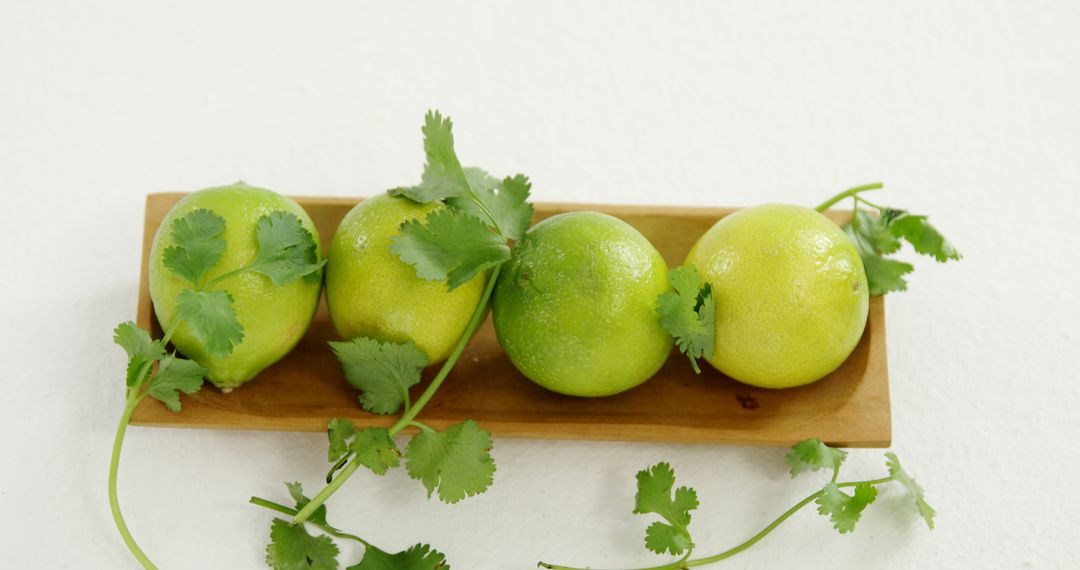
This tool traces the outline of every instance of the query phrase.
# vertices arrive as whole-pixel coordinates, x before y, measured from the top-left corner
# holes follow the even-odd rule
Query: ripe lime
[[[661,367],[672,350],[673,340],[660,326],[655,311],[656,297],[667,290],[667,266],[658,251],[636,229],[616,218],[596,212],[576,212],[557,215],[535,225],[518,245],[498,281],[494,295],[493,318],[499,342],[518,370],[538,384],[559,393],[578,396],[605,396],[625,391],[647,380]]]
[[[171,340],[180,352],[209,369],[209,379],[221,389],[230,389],[246,382],[289,352],[306,332],[318,305],[321,285],[302,278],[284,286],[275,286],[268,277],[254,272],[244,272],[211,286],[208,290],[224,290],[232,294],[235,313],[244,330],[244,338],[226,358],[212,357],[189,331],[186,322],[179,325]],[[182,290],[192,288],[192,284],[166,268],[163,263],[163,251],[174,244],[171,233],[172,222],[195,209],[208,209],[225,220],[224,238],[227,247],[219,262],[204,276],[204,282],[250,264],[257,254],[256,222],[263,216],[276,211],[285,211],[296,215],[319,245],[319,236],[309,216],[295,201],[271,191],[238,183],[234,185],[206,189],[187,195],[174,206],[163,220],[155,236],[150,255],[149,277],[150,291],[156,315],[162,327],[168,329],[175,315],[177,297]]]
[[[736,380],[759,387],[782,388],[808,384],[832,372],[846,359],[861,338],[868,312],[868,289],[862,261],[853,245],[835,223],[812,209],[790,205],[769,204],[741,210],[722,219],[700,238],[688,255],[686,262],[694,264],[712,287],[716,307],[714,352],[710,362],[714,367]]]
[[[411,340],[426,353],[431,364],[446,359],[464,331],[481,298],[488,272],[483,273],[450,292],[444,282],[430,282],[417,277],[416,270],[390,251],[390,241],[399,231],[401,225],[412,219],[422,219],[430,212],[443,206],[436,204],[417,204],[406,199],[383,194],[365,200],[352,209],[341,222],[330,244],[327,267],[327,298],[333,325],[344,339],[367,335],[384,341],[402,342]]]

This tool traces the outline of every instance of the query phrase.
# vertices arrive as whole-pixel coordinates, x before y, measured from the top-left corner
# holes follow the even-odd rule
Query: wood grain
[[[517,372],[499,348],[489,319],[474,338],[442,388],[421,414],[421,419],[437,429],[471,417],[498,437],[786,445],[813,436],[832,444],[853,447],[888,447],[891,442],[891,421],[887,370],[883,297],[871,297],[868,326],[856,350],[839,369],[817,383],[793,389],[769,390],[742,385],[703,365],[703,374],[694,376],[685,358],[676,352],[654,378],[635,389],[613,397],[589,399],[561,396],[538,387]],[[349,418],[359,425],[389,426],[394,418],[371,415],[359,408],[356,391],[348,385],[325,341],[337,339],[324,300],[309,331],[297,348],[254,380],[226,395],[210,385],[184,401],[183,413],[173,414],[153,398],[144,400],[131,419],[134,424],[156,426],[322,432],[331,418]],[[538,203],[535,221],[570,210],[600,210],[625,220],[649,238],[672,266],[678,265],[701,234],[732,209]],[[161,330],[153,314],[148,288],[147,260],[153,237],[165,214],[184,194],[151,194],[147,198],[138,323],[160,338]],[[341,218],[360,200],[340,198],[296,198],[312,217],[326,246]],[[412,396],[416,397],[435,371],[429,369]],[[851,213],[829,212],[836,221],[845,222]]]

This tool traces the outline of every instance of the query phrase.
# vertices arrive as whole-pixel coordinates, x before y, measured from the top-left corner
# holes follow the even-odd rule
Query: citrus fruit
[[[178,326],[171,339],[174,346],[183,354],[209,369],[208,378],[220,388],[227,390],[244,383],[288,353],[306,332],[319,302],[321,282],[300,279],[283,286],[276,286],[264,275],[248,271],[230,277],[210,286],[207,290],[223,290],[231,294],[237,319],[244,329],[244,339],[224,358],[211,356],[183,322]],[[252,263],[258,252],[255,224],[262,217],[276,211],[283,211],[296,215],[319,245],[319,236],[309,216],[294,200],[268,190],[241,184],[200,190],[184,197],[168,213],[157,230],[151,249],[149,272],[150,293],[158,320],[163,329],[168,329],[176,315],[177,296],[185,289],[192,289],[194,284],[164,267],[163,251],[174,244],[171,232],[172,222],[195,209],[207,209],[224,219],[226,248],[219,261],[203,278],[203,283]],[[317,250],[321,258],[321,244]]]
[[[424,219],[429,212],[444,206],[439,203],[418,204],[406,199],[383,194],[365,200],[352,209],[341,222],[331,242],[327,266],[327,297],[332,321],[339,334],[346,339],[361,336],[396,342],[413,341],[428,357],[430,363],[441,361],[448,356],[463,333],[481,298],[488,272],[483,273],[450,292],[445,282],[431,282],[417,277],[416,270],[390,251],[390,241],[404,223],[413,219]]]
[[[555,215],[534,226],[515,249],[496,285],[493,303],[493,318],[498,340],[517,369],[538,384],[553,391],[573,396],[605,396],[625,391],[649,379],[665,363],[674,342],[660,326],[655,311],[656,297],[667,290],[667,265],[653,245],[632,226],[616,218],[596,212],[577,212]]]
[[[837,368],[848,356],[860,340],[866,322],[868,307],[868,289],[862,261],[852,243],[834,222],[812,209],[791,205],[767,204],[737,211],[719,221],[701,237],[689,253],[686,262],[695,265],[712,288],[715,301],[715,347],[709,363],[725,374],[744,383],[767,388],[785,388],[814,382]]]

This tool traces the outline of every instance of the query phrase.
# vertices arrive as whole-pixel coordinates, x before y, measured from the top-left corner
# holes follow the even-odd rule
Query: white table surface
[[[716,568],[1075,568],[1080,556],[1078,335],[1080,122],[1080,9],[1068,2],[849,2],[818,5],[790,2],[507,2],[390,4],[247,2],[6,2],[0,5],[0,190],[2,194],[0,314],[2,561],[5,568],[134,568],[109,516],[105,490],[111,438],[122,406],[123,354],[110,340],[113,326],[134,316],[145,193],[191,190],[241,179],[293,195],[361,196],[418,179],[422,162],[419,127],[425,109],[436,106],[455,118],[461,155],[495,172],[531,174],[537,200],[739,206],[776,200],[811,205],[848,186],[883,179],[881,201],[928,213],[967,257],[951,267],[918,260],[910,291],[887,300],[895,452],[924,485],[941,517],[931,533],[906,509],[902,493],[889,489],[851,535],[840,536],[812,510],[801,513],[755,548]],[[692,526],[702,554],[721,550],[747,537],[821,482],[788,479],[780,449],[726,446],[496,440],[497,479],[490,492],[456,505],[440,505],[400,470],[382,479],[360,473],[331,501],[330,520],[391,550],[430,541],[460,570],[527,569],[542,559],[620,568],[661,562],[641,547],[646,518],[631,515],[635,470],[666,459],[703,499]],[[121,499],[134,535],[162,568],[262,568],[270,515],[245,503],[251,494],[284,499],[286,479],[316,488],[326,468],[323,435],[132,428],[121,469]],[[854,450],[845,471],[854,476],[882,473],[882,450]],[[346,546],[344,560],[354,563],[359,551]]]

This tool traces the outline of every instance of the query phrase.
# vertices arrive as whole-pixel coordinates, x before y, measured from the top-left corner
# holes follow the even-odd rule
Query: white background
[[[931,533],[908,511],[903,494],[891,489],[871,508],[855,534],[841,536],[809,508],[750,551],[719,568],[1070,568],[1080,560],[1078,333],[1077,183],[1080,178],[1080,9],[1067,2],[686,2],[386,3],[249,2],[5,2],[0,8],[0,304],[2,566],[14,568],[134,568],[111,522],[105,493],[108,455],[122,400],[124,356],[110,341],[113,326],[134,316],[145,193],[193,190],[240,179],[293,195],[365,196],[418,179],[422,162],[419,127],[425,109],[436,106],[454,117],[462,156],[497,173],[527,172],[538,200],[740,206],[777,200],[812,205],[841,189],[871,180],[887,182],[879,201],[928,213],[967,256],[961,263],[942,267],[920,259],[910,292],[889,296],[888,322],[895,451],[926,488],[941,517]],[[641,547],[646,518],[631,516],[635,471],[659,460],[672,461],[680,480],[697,487],[703,503],[692,524],[702,554],[719,551],[747,537],[821,482],[787,477],[780,448],[496,440],[497,479],[489,493],[450,507],[431,500],[401,470],[383,479],[358,474],[331,502],[331,520],[391,550],[429,540],[460,570],[527,569],[541,559],[606,567],[642,566],[662,561]],[[251,494],[285,499],[282,481],[299,479],[315,489],[326,468],[321,435],[132,428],[120,472],[122,502],[134,535],[162,568],[261,568],[270,515],[245,503]],[[850,477],[883,473],[881,450],[855,450],[847,463]]]

